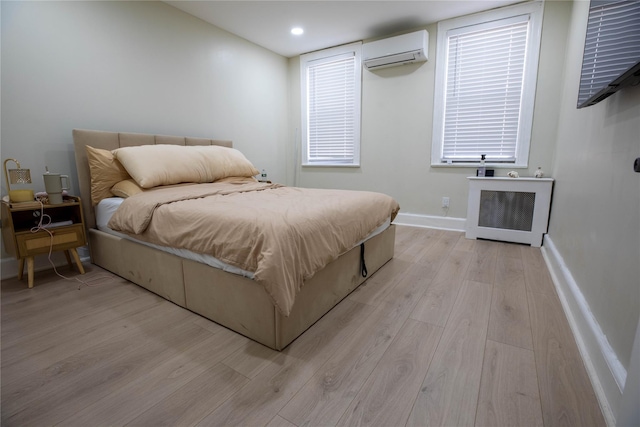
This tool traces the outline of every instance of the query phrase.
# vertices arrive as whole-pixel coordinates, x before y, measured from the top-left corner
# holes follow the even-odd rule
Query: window
[[[638,82],[640,67],[640,2],[613,0],[591,0],[585,42],[577,107],[582,108],[595,104],[611,95],[626,85]]]
[[[360,156],[361,60],[361,43],[354,43],[301,56],[302,130],[302,164],[306,166],[359,166]]]
[[[432,148],[432,165],[474,165],[480,161],[481,155],[485,153],[487,164],[527,167],[534,105],[542,14],[542,3],[537,1],[525,4],[441,22],[438,25],[434,112]]]

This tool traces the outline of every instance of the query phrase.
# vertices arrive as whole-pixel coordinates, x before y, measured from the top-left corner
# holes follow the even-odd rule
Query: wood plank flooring
[[[1,282],[1,425],[6,426],[330,426],[378,425],[383,426],[604,426],[605,422],[539,249],[499,242],[465,240],[463,233],[397,226],[396,257],[282,352],[273,351],[169,302],[95,266],[87,264],[84,279],[99,279],[100,285],[78,287],[78,282],[60,279],[51,272],[38,272],[33,290],[15,278]],[[72,270],[61,268],[62,274],[77,276]]]

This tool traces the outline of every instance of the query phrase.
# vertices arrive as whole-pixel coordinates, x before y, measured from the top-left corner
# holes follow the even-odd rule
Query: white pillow
[[[163,145],[148,145],[120,148],[113,151],[114,155],[140,187],[145,188],[189,182],[196,183],[213,182],[219,179],[232,176],[243,177],[249,177],[259,174],[258,170],[251,164],[241,152],[232,148],[212,145],[208,146],[197,146]]]

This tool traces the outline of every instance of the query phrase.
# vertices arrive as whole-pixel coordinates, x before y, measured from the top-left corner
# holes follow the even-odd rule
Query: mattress
[[[138,240],[131,236],[113,230],[107,226],[109,221],[124,199],[117,197],[105,198],[95,207],[96,223],[98,229],[103,232],[132,241],[184,258],[199,262],[224,271],[253,279],[254,273],[228,264],[212,256],[191,251],[184,249],[162,246]],[[389,227],[391,223],[390,216],[382,225],[377,228],[364,239],[353,246],[355,247],[381,233]]]

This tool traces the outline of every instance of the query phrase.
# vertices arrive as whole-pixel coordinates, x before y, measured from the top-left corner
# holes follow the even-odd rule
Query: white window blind
[[[479,154],[485,154],[489,162],[515,162],[523,82],[528,24],[528,20],[517,22],[505,22],[498,27],[482,29],[472,32],[451,31],[448,40],[448,66],[445,108],[445,118],[443,152],[443,159],[457,161],[473,161],[479,159]]]
[[[535,93],[541,22],[541,5],[536,2],[441,22],[438,28],[438,52],[436,68],[436,86],[432,148],[432,165],[457,164],[461,165],[479,163],[482,154],[486,154],[486,162],[492,164],[504,163],[513,166],[527,166]]]
[[[303,165],[343,165],[351,166],[359,164],[360,106],[360,85],[361,67],[359,53],[351,47],[349,51],[342,53],[337,53],[333,50],[326,56],[317,57],[317,52],[312,58],[302,59],[301,64],[303,68],[303,138]]]
[[[592,1],[589,13],[578,100],[578,107],[591,105],[601,99],[600,95],[607,96],[612,93],[599,93],[640,60],[640,1],[610,1]]]

